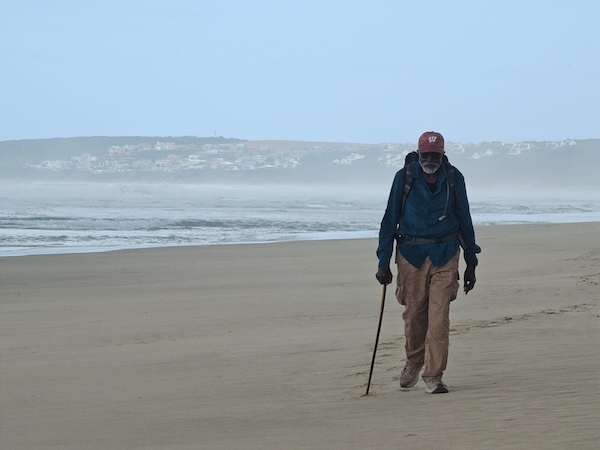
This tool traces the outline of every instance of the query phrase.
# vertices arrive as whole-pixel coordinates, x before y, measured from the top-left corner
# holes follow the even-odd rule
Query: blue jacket
[[[457,232],[461,234],[464,251],[464,257],[467,264],[476,266],[478,262],[476,254],[482,251],[475,241],[475,235],[465,185],[464,176],[455,167],[454,172],[454,193],[448,181],[448,175],[445,163],[440,166],[435,192],[431,191],[417,162],[413,171],[413,184],[406,200],[404,215],[400,214],[401,201],[405,184],[406,167],[396,173],[391,190],[386,210],[380,228],[377,255],[380,267],[388,267],[393,253],[394,240],[398,233],[420,238],[432,239],[445,237]],[[408,245],[400,245],[397,249],[414,267],[419,268],[428,255],[434,267],[444,265],[455,255],[459,247],[458,239],[439,243]]]

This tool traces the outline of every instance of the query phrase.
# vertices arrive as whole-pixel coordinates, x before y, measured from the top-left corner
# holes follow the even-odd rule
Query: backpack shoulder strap
[[[414,182],[414,178],[413,174],[416,161],[412,161],[405,166],[406,171],[405,174],[405,182],[403,191],[402,196],[400,208],[400,215],[404,214],[403,213],[405,208],[406,200]]]
[[[456,202],[455,176],[455,169],[453,165],[449,163],[449,162],[446,156],[444,155],[447,173],[449,187],[452,194],[452,208],[454,209]]]
[[[448,180],[451,190],[454,190],[455,186],[455,170],[454,166],[450,163],[445,155],[444,156],[444,161],[446,165]]]

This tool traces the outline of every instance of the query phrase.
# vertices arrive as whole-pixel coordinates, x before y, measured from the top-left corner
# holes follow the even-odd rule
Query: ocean
[[[0,188],[0,257],[55,253],[93,252],[126,249],[171,246],[244,244],[302,240],[370,238],[377,236],[380,222],[386,206],[389,187],[380,188],[355,186],[275,186],[271,185],[237,186],[156,184],[30,183],[1,183]],[[510,196],[503,192],[469,190],[473,220],[477,227],[500,224],[590,222],[600,221],[600,200],[592,197],[583,198],[575,192],[558,195],[528,195]]]

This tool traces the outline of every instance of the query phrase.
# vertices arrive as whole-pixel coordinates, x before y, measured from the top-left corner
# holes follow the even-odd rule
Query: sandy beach
[[[600,223],[482,226],[475,229],[482,252],[475,289],[466,296],[461,292],[452,306],[450,362],[444,378],[451,392],[446,395],[427,395],[421,380],[413,390],[401,391],[397,380],[404,360],[401,309],[389,287],[370,395],[364,397],[375,337],[382,290],[376,279],[375,239],[148,249],[99,253],[0,258],[0,448],[8,450],[35,449],[532,449],[596,449],[600,435]]]

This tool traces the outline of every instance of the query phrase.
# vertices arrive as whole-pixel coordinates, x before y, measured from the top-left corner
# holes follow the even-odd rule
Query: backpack
[[[405,208],[406,200],[414,182],[414,178],[413,176],[416,164],[418,164],[418,151],[414,151],[406,154],[404,168],[406,169],[405,178],[405,183],[400,208],[400,214],[402,215]],[[455,198],[455,169],[450,163],[445,153],[442,158],[442,162],[445,166],[447,171],[450,190],[452,191],[453,198]]]

